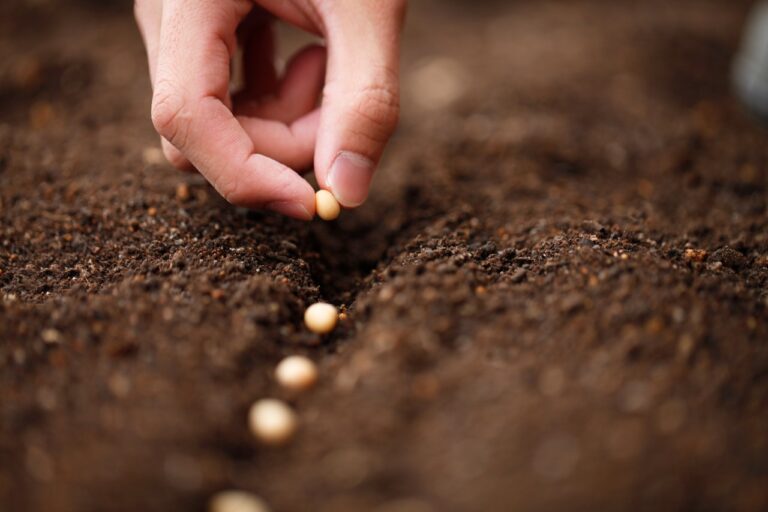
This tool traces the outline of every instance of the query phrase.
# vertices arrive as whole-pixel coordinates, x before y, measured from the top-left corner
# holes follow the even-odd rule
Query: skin
[[[182,169],[196,168],[230,203],[251,208],[265,208],[307,221],[315,215],[314,190],[298,172],[313,166],[319,186],[331,192],[343,206],[353,208],[365,202],[374,170],[397,123],[399,111],[399,41],[407,1],[403,0],[136,0],[135,14],[146,46],[153,88],[152,121],[162,139],[164,154],[173,165]],[[281,77],[276,73],[272,24],[275,17],[323,38],[328,49],[314,44],[293,55]],[[244,87],[238,92],[230,93],[230,66],[239,45],[243,51]]]

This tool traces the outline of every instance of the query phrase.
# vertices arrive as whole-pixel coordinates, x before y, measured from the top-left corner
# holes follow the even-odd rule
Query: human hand
[[[314,190],[295,170],[307,169],[313,162],[318,185],[330,191],[344,207],[357,207],[366,199],[372,175],[397,122],[399,110],[399,40],[406,4],[405,0],[135,0],[135,14],[146,45],[153,88],[152,122],[162,138],[166,158],[178,168],[196,167],[228,201],[239,206],[270,209],[292,217],[309,220],[315,213]],[[271,28],[272,15],[324,38],[329,49],[314,45],[299,51],[288,64],[282,77],[277,77]],[[230,65],[240,41],[243,48],[244,88],[230,95]],[[315,107],[322,92],[321,107]]]

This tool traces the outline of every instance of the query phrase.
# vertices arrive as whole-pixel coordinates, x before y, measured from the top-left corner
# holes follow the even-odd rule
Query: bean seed
[[[316,194],[316,210],[319,217],[324,220],[328,221],[335,220],[340,215],[341,207],[333,194],[326,190],[319,190]]]
[[[209,512],[270,512],[268,505],[260,498],[248,492],[232,490],[220,492],[214,495],[209,502]]]
[[[306,391],[314,386],[318,377],[318,373],[316,365],[308,358],[301,356],[291,356],[282,360],[278,365],[275,372],[276,378],[279,384],[285,388],[294,391]]]
[[[312,331],[319,334],[326,334],[332,331],[336,326],[338,319],[338,313],[337,308],[330,304],[324,303],[316,303],[307,308],[304,317],[306,326]]]
[[[253,404],[249,412],[249,426],[255,437],[264,444],[276,446],[285,444],[291,440],[297,429],[298,421],[294,411],[282,401],[274,399],[262,399]]]

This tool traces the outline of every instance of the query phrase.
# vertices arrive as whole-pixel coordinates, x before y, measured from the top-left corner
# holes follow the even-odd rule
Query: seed
[[[209,512],[269,512],[270,508],[262,499],[248,492],[233,490],[228,491],[223,491],[216,494],[212,497],[209,503]]]
[[[338,313],[336,307],[330,304],[324,303],[317,303],[312,305],[305,311],[304,320],[307,327],[312,331],[319,334],[326,334],[332,331],[335,327],[338,320]]]
[[[292,438],[296,431],[298,422],[295,412],[287,405],[282,401],[274,399],[262,399],[253,404],[249,412],[249,425],[252,432],[263,444],[277,446],[285,444]]]
[[[333,194],[326,190],[319,190],[316,194],[316,210],[320,218],[327,221],[335,220],[340,215],[341,209],[339,204]]]
[[[318,373],[316,365],[308,358],[301,356],[291,356],[282,360],[278,365],[275,372],[276,378],[279,384],[285,388],[294,391],[304,391],[313,387],[317,381]]]

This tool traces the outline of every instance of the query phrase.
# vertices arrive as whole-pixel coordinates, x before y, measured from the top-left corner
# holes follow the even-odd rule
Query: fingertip
[[[164,138],[161,138],[161,144],[164,156],[169,163],[178,170],[185,171],[190,171],[194,168],[191,163],[180,151]]]
[[[363,204],[367,198],[375,169],[375,163],[365,156],[348,152],[341,152],[334,161],[325,179],[325,183],[341,205],[348,208],[354,208]]]
[[[315,213],[315,196],[314,190],[310,184],[293,170],[274,160],[259,154],[253,154],[247,160],[242,172],[237,175],[234,182],[224,190],[220,190],[229,202],[238,206],[253,208],[265,208],[301,220],[311,220]]]
[[[265,208],[272,211],[300,220],[308,221],[313,219],[314,213],[309,211],[304,204],[300,202],[284,201],[275,201],[266,204]]]

